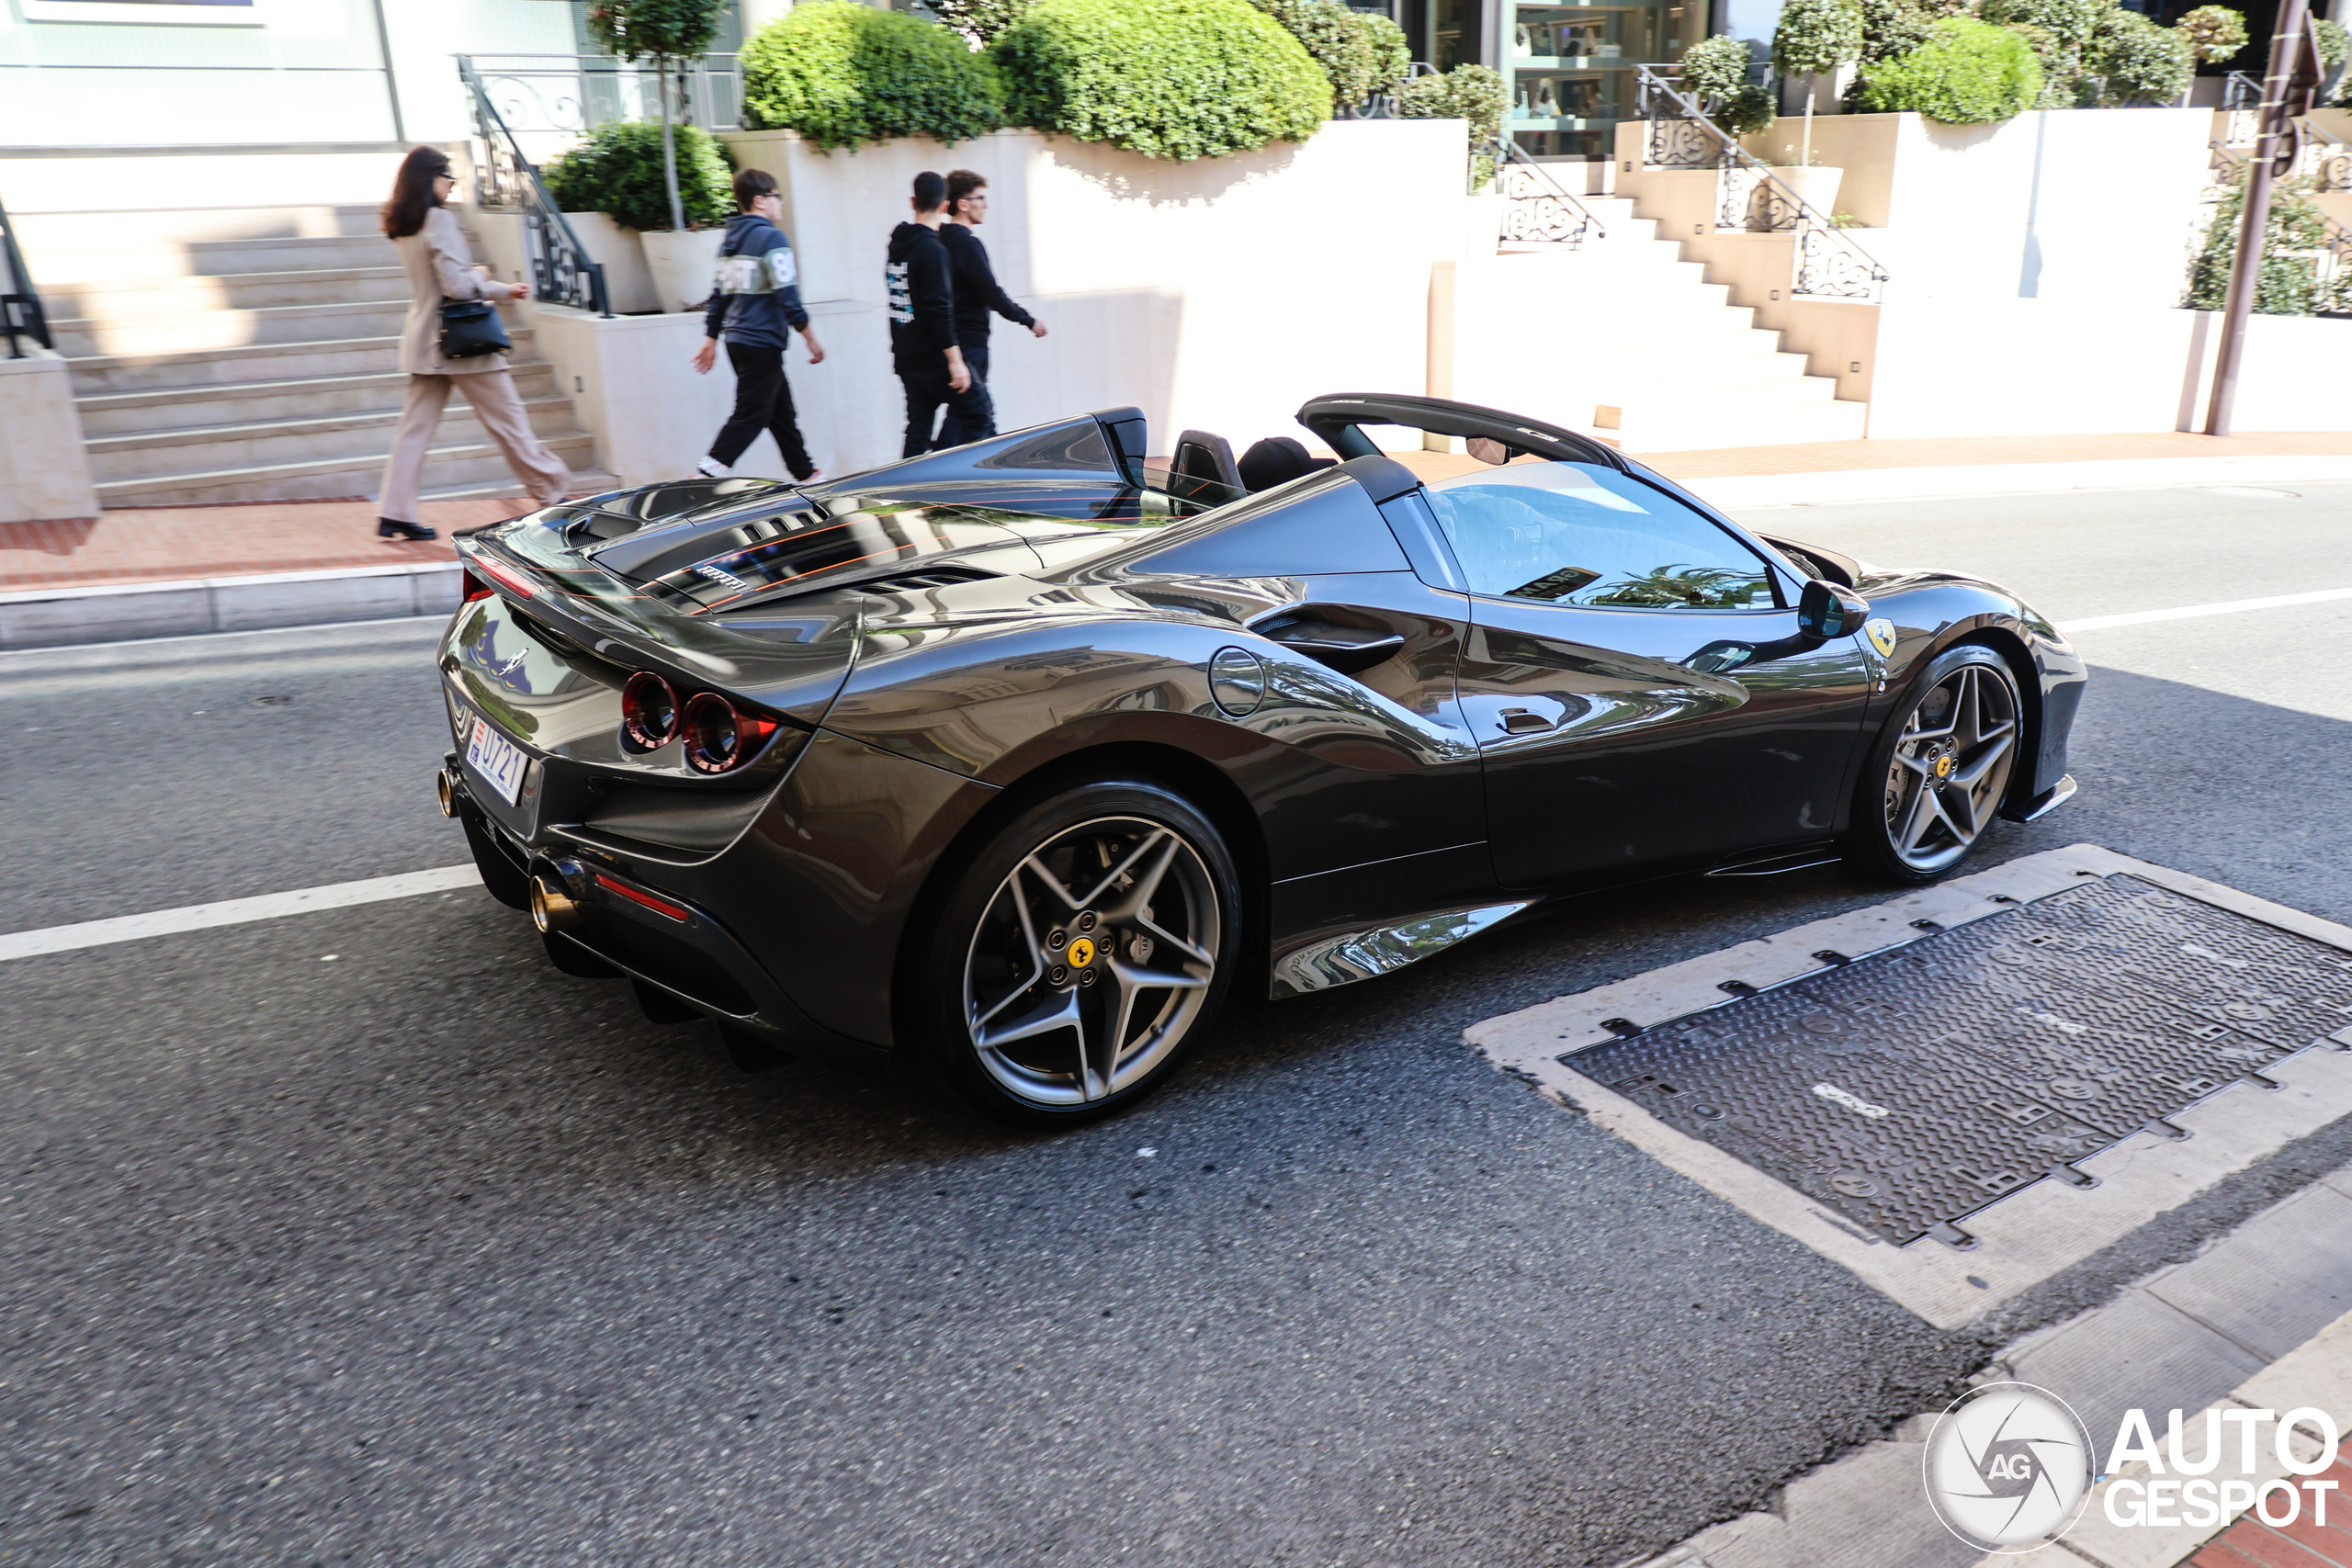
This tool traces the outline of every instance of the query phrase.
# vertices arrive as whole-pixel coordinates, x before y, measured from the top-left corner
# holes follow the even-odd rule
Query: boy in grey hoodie
[[[797,289],[797,265],[786,236],[775,225],[783,206],[776,181],[763,170],[744,169],[732,182],[741,212],[729,220],[721,244],[714,289],[706,314],[706,340],[691,362],[699,373],[711,370],[722,334],[737,378],[736,406],[698,468],[706,475],[723,478],[763,428],[770,431],[793,478],[803,482],[818,476],[797,429],[791,392],[784,372],[784,353],[791,330],[802,333],[813,366],[825,358]]]

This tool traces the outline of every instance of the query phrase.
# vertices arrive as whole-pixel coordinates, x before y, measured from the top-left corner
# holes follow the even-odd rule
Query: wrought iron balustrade
[[[518,211],[523,218],[526,258],[531,270],[535,299],[611,316],[604,268],[590,256],[494,106],[469,56],[458,56],[458,71],[469,93],[474,117],[474,201],[484,209]]]
[[[1581,200],[1560,185],[1547,168],[1506,137],[1487,144],[1482,150],[1498,160],[1496,188],[1504,200],[1499,239],[1512,243],[1556,244],[1570,249],[1580,248],[1588,239],[1606,239],[1606,228]]]
[[[54,344],[38,293],[18,245],[15,229],[4,207],[0,207],[0,334],[6,338],[10,359],[27,358],[19,339],[27,336],[43,348],[53,350]]]
[[[1718,170],[1717,229],[1795,234],[1790,289],[1792,296],[1880,302],[1888,275],[1883,266],[1826,216],[1808,205],[1788,183],[1717,126],[1680,85],[1673,68],[1637,65],[1637,107],[1649,124],[1645,142],[1650,166]]]

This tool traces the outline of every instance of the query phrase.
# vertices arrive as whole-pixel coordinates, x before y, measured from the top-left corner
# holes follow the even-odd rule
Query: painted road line
[[[0,962],[325,910],[481,886],[478,869],[470,863],[459,865],[13,933],[0,933]]]
[[[2215,603],[2192,606],[2075,619],[2057,623],[2059,629],[2067,636],[2113,627],[2301,605],[2352,599],[2352,588],[2341,588]]]
[[[2110,1245],[2239,1169],[2352,1111],[2352,1051],[2309,1048],[2264,1067],[2275,1092],[2233,1083],[2167,1119],[2194,1135],[2180,1142],[2145,1131],[2127,1135],[2076,1164],[2098,1181],[2087,1190],[2058,1179],[2036,1179],[1964,1218],[1977,1247],[1958,1251],[1929,1235],[1900,1246],[1860,1227],[1722,1146],[1671,1127],[1633,1099],[1576,1069],[1581,1052],[1634,1030],[1644,1032],[1722,1005],[1736,992],[1767,990],[1825,971],[1824,951],[1849,960],[1930,937],[2057,894],[2086,878],[2123,874],[2343,951],[2352,952],[2352,930],[2165,867],[2151,865],[2093,845],[2080,844],[2026,857],[1918,892],[1478,1023],[1464,1037],[1489,1062],[1750,1214],[1838,1263],[1935,1326],[1953,1329]]]

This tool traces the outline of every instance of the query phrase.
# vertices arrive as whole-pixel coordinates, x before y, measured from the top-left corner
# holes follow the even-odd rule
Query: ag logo
[[[1929,1503],[1945,1527],[1975,1550],[1991,1552],[2030,1551],[2070,1529],[2087,1497],[2094,1453],[2086,1432],[2070,1407],[2046,1390],[2016,1382],[1982,1384],[1956,1402],[1939,1417],[1926,1444],[1922,1476]]]
[[[1873,617],[1865,622],[1863,631],[1871,644],[1883,658],[1892,657],[1897,643],[1897,634],[1891,621],[1882,617]]]

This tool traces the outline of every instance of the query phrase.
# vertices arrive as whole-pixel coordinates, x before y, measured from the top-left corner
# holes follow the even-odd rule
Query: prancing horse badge
[[[1891,658],[1897,644],[1896,630],[1888,619],[1875,617],[1866,621],[1863,630],[1870,643],[1883,658]]]

